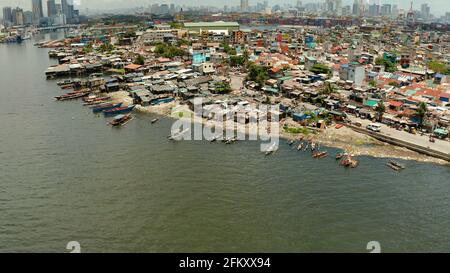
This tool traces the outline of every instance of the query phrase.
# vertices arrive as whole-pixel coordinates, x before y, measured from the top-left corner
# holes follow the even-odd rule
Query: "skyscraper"
[[[24,24],[24,18],[23,9],[22,9],[18,7],[12,10],[12,20],[14,25],[19,25],[19,26]]]
[[[12,8],[10,7],[4,7],[3,10],[3,21],[11,23],[13,22],[12,13]]]
[[[32,5],[33,19],[35,23],[39,23],[39,20],[44,17],[43,15],[42,0],[32,0]]]
[[[240,5],[241,3],[241,12],[245,12],[248,11],[249,7],[249,0],[241,0]]]
[[[48,0],[47,3],[47,13],[48,17],[53,17],[57,15],[57,12],[55,0]]]
[[[67,0],[61,0],[61,4],[62,14],[66,16],[66,18],[69,12],[68,11],[68,5]]]
[[[421,5],[421,17],[426,20],[429,19],[430,15],[430,6],[429,8],[428,4],[425,3]]]

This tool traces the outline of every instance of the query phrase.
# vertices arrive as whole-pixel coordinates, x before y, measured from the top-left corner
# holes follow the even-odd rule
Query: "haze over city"
[[[148,6],[155,3],[164,4],[168,4],[172,3],[179,5],[196,6],[194,5],[202,6],[211,5],[209,6],[223,7],[225,4],[229,6],[238,6],[241,2],[238,0],[231,0],[226,2],[215,0],[207,0],[199,2],[192,0],[179,0],[167,1],[145,0],[96,0],[92,1],[82,0],[74,1],[75,7],[78,3],[82,4],[79,7],[82,13],[85,9],[102,10],[108,10],[128,8],[143,6]],[[429,5],[431,9],[431,13],[439,16],[444,14],[450,10],[450,2],[447,0],[435,0],[431,1],[427,0],[415,0],[413,3],[413,9],[420,9],[420,5],[425,3]],[[13,7],[18,6],[28,9],[31,8],[31,0],[0,0],[0,7],[9,6]],[[370,3],[377,2],[381,4],[395,4],[404,9],[409,9],[411,1],[409,0],[366,0]],[[296,5],[297,1],[295,0],[270,0],[268,5],[287,4]],[[265,2],[262,0],[249,0],[249,6],[255,5],[259,2]],[[325,2],[318,0],[315,1],[307,0],[305,1],[300,1],[304,4],[311,3]],[[343,0],[343,5],[351,5],[354,0]],[[45,1],[43,1],[45,6]]]

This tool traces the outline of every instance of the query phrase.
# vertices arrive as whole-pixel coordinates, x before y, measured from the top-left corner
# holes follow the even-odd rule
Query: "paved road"
[[[435,139],[435,143],[429,142],[429,136],[427,135],[422,136],[419,134],[414,135],[404,131],[400,131],[393,128],[389,127],[384,124],[381,124],[381,131],[380,133],[390,137],[405,141],[414,144],[431,149],[449,154],[450,152],[450,141],[446,140]],[[349,116],[349,119],[353,122],[361,122],[363,129],[369,124],[373,122],[369,120],[357,118],[353,116]]]

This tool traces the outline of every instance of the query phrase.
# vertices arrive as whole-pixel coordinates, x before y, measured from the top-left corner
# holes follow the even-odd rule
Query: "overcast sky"
[[[118,8],[127,8],[135,6],[147,6],[154,3],[170,3],[192,5],[196,4],[205,5],[213,5],[222,7],[225,3],[229,6],[234,6],[239,5],[240,0],[200,0],[202,1],[195,0],[148,0],[75,0],[73,1],[81,3],[82,10],[86,8],[95,9],[104,9],[106,10]],[[414,9],[420,10],[420,5],[427,2],[431,8],[431,12],[435,15],[439,16],[445,14],[445,12],[450,12],[450,0],[414,0]],[[31,9],[31,4],[32,0],[0,0],[0,7],[7,6],[19,6],[25,9]],[[398,4],[400,8],[409,9],[411,0],[379,0],[382,3]],[[289,3],[294,5],[298,0],[269,0],[270,5]],[[324,0],[303,0],[302,3],[315,2],[324,2]],[[250,5],[254,5],[258,2],[262,2],[265,0],[249,0]],[[344,4],[349,4],[353,3],[353,0],[343,0]],[[43,0],[45,10],[47,0]],[[373,2],[378,0],[369,0]],[[57,4],[60,0],[56,0]]]

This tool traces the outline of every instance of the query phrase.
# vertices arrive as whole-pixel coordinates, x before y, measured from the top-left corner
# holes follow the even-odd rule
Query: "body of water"
[[[79,102],[55,102],[53,96],[63,93],[53,81],[45,81],[44,70],[55,62],[47,57],[48,50],[33,47],[34,40],[20,44],[0,45],[0,161],[0,252],[66,252],[65,245],[70,241],[79,241],[83,252],[329,252],[368,252],[365,245],[370,241],[380,241],[382,251],[434,252],[450,250],[450,168],[443,166],[406,161],[407,169],[398,174],[385,166],[388,159],[361,157],[360,167],[356,169],[341,168],[332,157],[321,160],[314,159],[307,153],[298,152],[284,143],[275,155],[266,157],[259,152],[259,142],[241,142],[231,145],[198,141],[168,142],[166,136],[170,133],[171,119],[163,119],[157,124],[150,124],[151,116],[138,115],[122,129],[112,129],[103,117],[96,116]],[[38,39],[57,38],[60,34],[54,33]],[[333,154],[338,150],[328,149]]]

